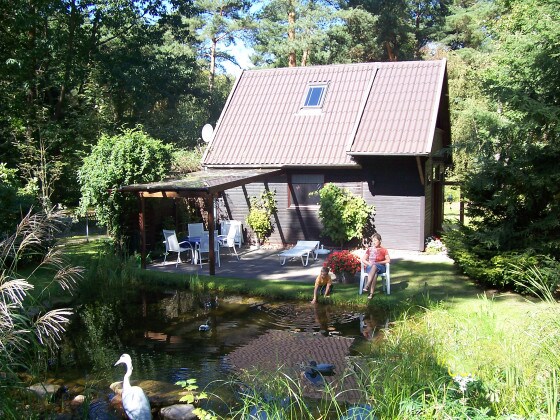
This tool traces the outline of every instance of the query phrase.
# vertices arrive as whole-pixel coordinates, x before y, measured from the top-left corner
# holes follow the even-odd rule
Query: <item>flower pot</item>
[[[336,274],[335,272],[337,281],[338,281],[344,284],[349,284],[353,282],[355,275],[355,273],[346,271],[342,271],[337,273]]]

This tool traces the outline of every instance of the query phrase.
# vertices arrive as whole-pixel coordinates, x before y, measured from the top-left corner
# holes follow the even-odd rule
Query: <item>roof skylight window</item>
[[[318,108],[322,107],[323,101],[325,96],[327,84],[313,84],[308,86],[306,96],[303,107],[306,108]]]

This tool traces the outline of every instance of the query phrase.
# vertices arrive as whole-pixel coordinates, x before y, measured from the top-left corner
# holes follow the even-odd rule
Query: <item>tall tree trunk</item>
[[[211,92],[213,91],[215,75],[216,57],[217,40],[214,36],[211,40],[210,55],[210,65],[209,86],[209,91]]]
[[[68,27],[68,47],[65,56],[65,70],[63,83],[60,89],[59,97],[55,108],[54,119],[57,121],[61,119],[63,104],[65,100],[66,88],[69,83],[71,67],[72,67],[72,59],[74,55],[74,42],[75,32],[77,24],[76,20],[76,6],[75,1],[72,1]]]
[[[309,57],[310,52],[309,49],[305,49],[303,52],[301,63],[301,66],[305,66],[307,65],[307,61]]]
[[[288,38],[292,45],[292,49],[289,53],[288,58],[288,67],[296,67],[296,53],[294,47],[293,47],[295,39],[295,25],[296,17],[295,10],[293,6],[293,2],[290,2],[290,9],[288,13]]]
[[[397,58],[392,47],[390,42],[389,41],[385,41],[385,45],[387,52],[389,61],[397,61]]]

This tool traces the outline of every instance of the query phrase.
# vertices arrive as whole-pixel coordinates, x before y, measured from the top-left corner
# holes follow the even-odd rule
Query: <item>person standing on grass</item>
[[[329,297],[330,293],[332,289],[332,281],[329,272],[329,267],[323,266],[320,273],[317,277],[315,283],[313,300],[310,302],[313,304],[317,303],[318,294],[324,294],[325,297]]]
[[[368,299],[372,298],[374,294],[378,275],[386,272],[386,264],[390,263],[390,257],[387,249],[382,247],[381,244],[382,239],[379,233],[372,234],[372,242],[370,248],[369,246],[360,261],[366,266],[366,273],[368,277],[368,281],[363,289],[364,293],[369,291]]]

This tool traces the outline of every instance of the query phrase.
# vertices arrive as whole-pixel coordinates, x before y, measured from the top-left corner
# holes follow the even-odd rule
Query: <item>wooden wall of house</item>
[[[414,157],[376,157],[360,161],[370,181],[368,190],[364,188],[364,198],[368,204],[373,204],[376,208],[375,224],[376,230],[383,236],[383,243],[387,248],[413,250],[423,250],[425,230],[424,217],[426,212],[425,191],[421,181],[418,165]]]
[[[384,238],[384,244],[388,247],[398,249],[423,250],[424,242],[426,205],[424,188],[421,183],[417,165],[415,158],[403,157],[369,159],[362,161],[363,169],[353,169],[323,171],[325,183],[332,182],[363,197],[367,203],[376,206],[375,226]],[[318,217],[318,207],[298,208],[289,206],[289,195],[288,176],[284,175],[270,180],[266,183],[255,183],[232,189],[226,191],[224,203],[226,210],[226,217],[242,221],[246,240],[250,243],[253,236],[245,221],[248,212],[250,196],[259,196],[264,189],[276,190],[277,210],[274,233],[268,238],[268,243],[275,246],[293,244],[299,240],[321,240],[326,246],[339,245],[329,243],[328,238],[321,237],[322,227]],[[311,170],[303,171],[292,170],[292,174],[319,173]]]

